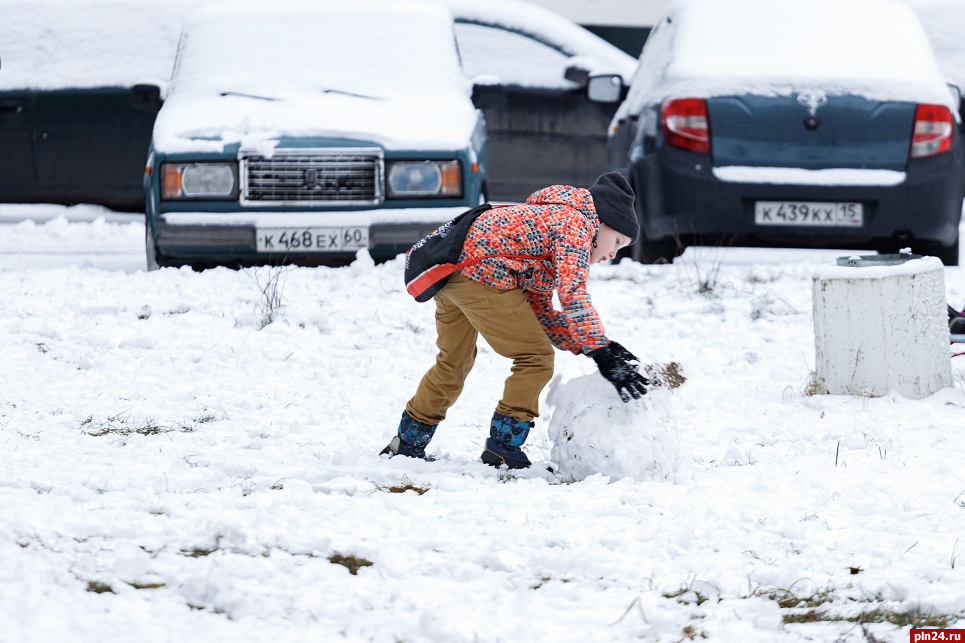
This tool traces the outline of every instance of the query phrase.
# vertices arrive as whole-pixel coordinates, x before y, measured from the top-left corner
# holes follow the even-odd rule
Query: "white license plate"
[[[755,223],[759,225],[808,226],[859,227],[863,226],[863,207],[861,203],[850,202],[758,201],[755,205]]]
[[[259,228],[256,232],[256,248],[259,253],[284,253],[288,252],[307,253],[351,252],[368,247],[368,227],[313,227],[311,228]]]

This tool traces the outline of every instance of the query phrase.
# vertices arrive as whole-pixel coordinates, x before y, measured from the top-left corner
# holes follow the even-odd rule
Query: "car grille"
[[[252,204],[309,206],[326,205],[338,206],[355,205],[380,205],[384,200],[383,181],[384,156],[380,148],[342,148],[336,149],[312,149],[278,150],[270,157],[242,154],[243,186],[242,201]]]

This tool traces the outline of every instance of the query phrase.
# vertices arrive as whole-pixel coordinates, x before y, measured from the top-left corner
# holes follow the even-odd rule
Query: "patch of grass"
[[[545,583],[550,582],[554,580],[551,576],[542,576],[537,584],[531,586],[531,589],[536,590],[542,587]],[[571,582],[571,579],[567,578],[562,578],[558,580],[563,584]]]
[[[501,483],[508,483],[516,481],[518,479],[517,472],[519,470],[508,468],[505,464],[501,464],[497,471],[497,481]]]
[[[957,621],[961,617],[951,614],[938,614],[923,610],[919,607],[912,610],[895,610],[880,604],[883,600],[880,594],[863,600],[848,599],[853,602],[878,603],[878,605],[855,614],[845,614],[835,611],[830,607],[835,601],[834,589],[830,587],[807,595],[798,595],[789,589],[776,588],[767,590],[757,590],[752,595],[765,597],[776,602],[781,609],[789,611],[781,616],[784,624],[805,624],[821,622],[844,622],[860,624],[877,623],[888,623],[900,628],[910,627],[915,628],[927,627],[944,628]],[[864,571],[857,567],[850,567],[851,573],[855,574]]]
[[[802,387],[802,394],[807,397],[814,396],[823,393],[823,388],[820,381],[818,380],[816,371],[811,371],[809,374],[807,379]]]
[[[222,534],[216,533],[214,539],[214,544],[212,548],[196,547],[192,549],[182,549],[180,553],[185,556],[189,557],[198,558],[207,556],[221,550],[220,544],[223,538]]]
[[[699,295],[710,296],[717,295],[720,287],[720,274],[722,262],[727,248],[722,244],[707,246],[698,242],[690,247],[690,262],[681,262],[687,272],[691,273],[690,278],[692,282],[692,286]],[[682,245],[678,237],[678,250]]]
[[[693,641],[698,639],[705,639],[709,638],[705,632],[701,631],[698,632],[693,626],[689,625],[684,627],[682,632],[685,638],[680,639],[678,643],[686,640]]]
[[[135,589],[141,590],[148,589],[159,589],[167,586],[165,583],[151,583],[143,584],[131,582],[126,583]]]
[[[548,576],[545,576],[541,577],[539,582],[531,587],[531,589],[535,590],[540,588],[547,582],[551,581],[553,579],[552,578]]]
[[[953,622],[958,620],[958,616],[922,612],[920,607],[914,610],[898,611],[893,610],[877,609],[867,612],[861,612],[858,622],[865,623],[874,623],[887,622],[902,628],[909,627],[916,629],[926,627],[930,628],[945,629]]]
[[[662,593],[665,598],[672,599],[676,599],[678,603],[685,604],[695,604],[699,607],[710,598],[700,592],[689,587],[681,587],[680,589],[673,592]]]
[[[198,558],[207,556],[212,554],[220,550],[218,547],[212,549],[202,548],[196,548],[188,550],[181,550],[181,554],[188,557]]]
[[[195,427],[179,423],[171,425],[163,425],[158,423],[151,418],[144,420],[132,420],[130,414],[120,414],[113,416],[109,416],[97,426],[93,426],[93,419],[91,415],[81,423],[81,427],[90,427],[83,430],[86,434],[95,437],[101,437],[111,435],[127,436],[134,434],[149,436],[175,432],[190,433],[195,431]]]
[[[260,330],[275,321],[279,311],[283,308],[283,294],[288,272],[293,268],[289,265],[282,264],[274,264],[261,269],[246,271],[253,280],[261,294],[262,299],[257,307],[261,318]]]
[[[186,604],[191,610],[198,611],[209,611],[208,607],[191,603]],[[224,609],[218,608],[209,609],[211,613],[220,615],[226,613]]]
[[[920,608],[913,610],[899,611],[880,607],[867,611],[863,611],[856,615],[848,616],[833,613],[828,610],[811,610],[797,614],[786,614],[781,618],[785,624],[794,624],[824,622],[847,622],[860,624],[873,623],[889,623],[900,628],[910,627],[916,629],[926,627],[941,629],[945,629],[953,622],[958,620],[958,616],[922,612]]]
[[[788,589],[773,589],[756,593],[755,595],[764,596],[771,600],[776,601],[781,609],[802,608],[816,608],[829,603],[833,603],[833,590],[829,588],[827,589],[818,591],[808,596],[799,596]]]
[[[110,585],[108,584],[97,581],[88,581],[87,591],[100,594],[107,593],[115,593]]]
[[[334,553],[327,558],[331,563],[341,565],[347,568],[351,575],[357,575],[359,568],[371,566],[375,563],[366,559],[353,555],[345,555],[338,553]]]
[[[811,610],[806,612],[795,614],[786,614],[781,617],[784,624],[800,624],[822,622],[838,622],[844,620],[843,617],[831,615],[827,610]]]

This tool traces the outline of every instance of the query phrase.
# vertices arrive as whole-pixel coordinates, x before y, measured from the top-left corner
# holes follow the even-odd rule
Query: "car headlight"
[[[463,192],[462,187],[462,175],[459,160],[449,161],[403,161],[387,162],[387,197],[461,197]]]
[[[162,199],[210,199],[234,197],[237,193],[236,186],[236,163],[164,163],[161,169]]]

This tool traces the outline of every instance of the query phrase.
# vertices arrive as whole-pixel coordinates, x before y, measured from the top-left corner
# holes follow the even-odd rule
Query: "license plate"
[[[289,252],[308,253],[353,252],[368,246],[368,227],[313,227],[311,228],[261,228],[256,231],[256,248],[259,253],[282,253]]]
[[[755,205],[755,224],[762,225],[806,226],[861,227],[863,223],[863,204],[852,202],[810,202],[796,201],[792,202],[758,201]]]

